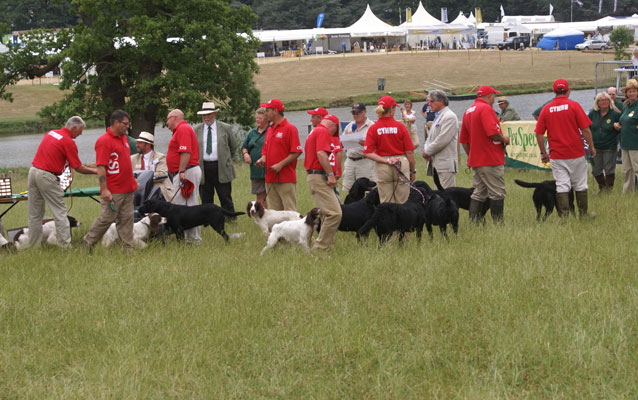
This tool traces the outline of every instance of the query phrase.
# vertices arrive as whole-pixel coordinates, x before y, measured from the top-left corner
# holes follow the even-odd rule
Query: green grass
[[[96,249],[91,257],[79,249],[64,251],[52,248],[0,255],[0,398],[477,398],[634,398],[638,390],[638,300],[635,235],[636,196],[621,196],[619,184],[611,195],[600,196],[590,189],[590,209],[599,213],[594,221],[559,221],[555,213],[546,223],[536,223],[530,190],[514,185],[514,177],[533,182],[551,178],[546,173],[506,170],[507,194],[504,226],[470,226],[466,211],[461,211],[460,234],[446,243],[436,230],[433,241],[417,242],[412,234],[402,248],[393,241],[379,251],[375,235],[359,245],[352,234],[338,232],[334,251],[328,255],[309,255],[282,243],[262,257],[258,255],[265,242],[256,225],[245,216],[227,227],[228,232],[247,232],[243,238],[232,239],[228,247],[209,227],[203,230],[204,243],[199,247],[185,247],[170,239],[166,246],[156,243],[130,254],[117,247]],[[91,199],[74,199],[71,213],[84,224],[74,234],[75,247],[99,211]],[[232,190],[238,210],[250,199],[247,168],[241,166]],[[27,225],[26,202],[4,217],[5,228]],[[299,172],[298,207],[302,213],[313,207],[303,174]],[[15,170],[15,192],[26,188],[26,169]],[[78,176],[75,187],[95,186],[95,177]],[[463,171],[458,174],[458,186],[470,186],[470,175]],[[417,170],[426,170],[420,160]]]

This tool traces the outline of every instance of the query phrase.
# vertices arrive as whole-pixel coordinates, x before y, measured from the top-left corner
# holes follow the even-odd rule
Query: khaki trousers
[[[185,170],[185,179],[191,181],[194,186],[191,196],[187,199],[182,196],[180,188],[181,187],[181,183],[179,179],[179,174],[175,174],[173,178],[173,189],[174,197],[171,203],[178,205],[195,206],[199,205],[199,192],[202,173],[200,166],[195,166],[195,167]],[[188,243],[197,245],[201,244],[201,226],[197,226],[197,227],[185,230],[184,233],[185,241]]]
[[[470,198],[481,202],[485,202],[488,198],[494,200],[503,200],[506,195],[504,176],[504,165],[500,165],[498,166],[485,166],[473,168],[473,177],[472,181],[474,190]]]
[[[296,211],[296,183],[292,182],[279,183],[271,182],[266,182],[267,202],[270,209],[281,211],[281,210]]]
[[[342,212],[340,204],[332,188],[327,185],[326,179],[323,175],[315,174],[309,174],[307,177],[307,183],[316,205],[320,209],[322,222],[320,234],[315,241],[312,249],[329,250],[331,247],[336,233],[342,217]]]
[[[374,161],[364,157],[364,158],[355,161],[349,158],[346,158],[344,165],[342,181],[342,186],[345,190],[349,191],[356,180],[360,178],[364,177],[376,182],[374,168]]]
[[[622,168],[624,176],[623,193],[634,192],[637,190],[636,181],[638,178],[638,150],[622,150]]]
[[[42,239],[42,222],[45,212],[46,205],[48,205],[53,215],[55,222],[57,243],[59,247],[66,248],[70,248],[71,238],[70,227],[67,215],[66,207],[64,201],[64,193],[56,176],[49,172],[31,166],[28,176],[28,186],[29,246],[39,246]]]
[[[113,222],[115,222],[118,235],[125,246],[131,248],[135,247],[133,232],[134,218],[134,192],[129,193],[112,193],[115,212],[111,207],[110,203],[103,200],[100,203],[100,216],[96,219],[83,239],[87,244],[92,245],[98,242]]]
[[[377,186],[381,203],[386,203],[384,202],[402,204],[406,202],[409,196],[410,191],[410,187],[399,180],[399,176],[395,167],[387,164],[375,163],[375,173],[377,180]],[[401,161],[401,172],[409,179],[410,174],[409,167],[409,162],[405,156],[398,157]],[[389,159],[390,157],[383,157]]]

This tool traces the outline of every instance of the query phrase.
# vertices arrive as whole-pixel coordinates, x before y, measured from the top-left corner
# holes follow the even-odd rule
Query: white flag
[[[505,16],[505,12],[503,7],[501,3],[500,9],[501,13],[501,17],[504,17]]]
[[[615,0],[614,3],[614,8],[613,12],[616,13],[617,5],[617,0]]]
[[[572,0],[572,3],[576,3],[578,6],[582,7],[583,5],[582,1],[578,0]]]
[[[598,13],[601,14],[602,8],[602,6],[603,0],[599,0],[599,6]]]
[[[554,8],[552,4],[550,2],[549,7],[549,15],[552,15],[553,11]]]

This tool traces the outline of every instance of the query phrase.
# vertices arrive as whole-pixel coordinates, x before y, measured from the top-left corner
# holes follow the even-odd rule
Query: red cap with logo
[[[311,115],[318,115],[322,117],[322,118],[329,114],[327,110],[324,108],[319,108],[321,107],[310,110],[307,110],[307,113]]]
[[[380,98],[378,102],[378,105],[382,105],[385,108],[389,108],[397,105],[396,101],[390,96],[384,96]]]
[[[478,89],[477,93],[477,97],[482,97],[493,93],[495,94],[499,94],[501,93],[490,86],[482,86]]]
[[[180,188],[181,194],[183,198],[188,199],[190,198],[194,189],[194,185],[192,181],[185,179],[182,183],[181,187]]]
[[[553,91],[556,92],[564,92],[568,90],[569,90],[569,86],[568,82],[564,79],[558,79],[554,82],[553,87]]]
[[[328,114],[324,116],[322,120],[329,120],[335,123],[337,127],[337,133],[339,132],[340,124],[340,122],[337,116],[330,114]]]
[[[280,99],[271,99],[267,102],[262,104],[260,104],[260,107],[268,108],[272,108],[280,112],[284,112],[284,106]]]

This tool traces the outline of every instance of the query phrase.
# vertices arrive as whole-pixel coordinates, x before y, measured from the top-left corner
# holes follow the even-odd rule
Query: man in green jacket
[[[198,113],[202,118],[203,122],[193,127],[199,143],[200,159],[200,166],[203,172],[202,179],[200,183],[200,193],[202,204],[209,203],[214,203],[214,196],[216,191],[222,208],[234,212],[234,206],[231,194],[231,181],[236,178],[232,158],[236,152],[237,146],[231,125],[216,120],[216,115],[219,109],[213,102],[204,102],[202,108]]]

